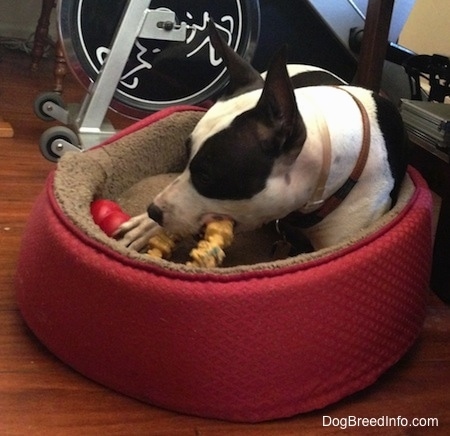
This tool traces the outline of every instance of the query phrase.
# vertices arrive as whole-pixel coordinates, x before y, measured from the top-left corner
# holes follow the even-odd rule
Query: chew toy
[[[206,226],[203,239],[199,241],[196,248],[192,249],[190,253],[191,261],[186,265],[206,268],[213,268],[221,265],[225,257],[224,249],[230,246],[233,240],[233,221],[228,219],[222,219],[209,222]],[[130,216],[123,211],[118,204],[113,201],[105,199],[99,199],[91,202],[91,213],[94,221],[108,236],[113,237],[120,225],[129,220]],[[147,254],[154,258],[159,258],[170,259],[172,253],[176,246],[178,239],[162,229],[149,239],[149,248]]]
[[[200,267],[211,268],[221,265],[225,257],[224,249],[230,246],[233,240],[233,221],[226,219],[218,221],[213,221],[207,224],[203,240],[198,243],[197,247],[191,250],[190,254],[192,261],[187,263],[187,265]]]
[[[167,233],[163,229],[149,239],[149,249],[147,254],[155,258],[159,258],[170,259],[172,252],[176,245],[176,239]]]
[[[92,202],[90,209],[94,221],[108,236],[112,237],[121,224],[129,220],[130,216],[124,212],[122,210],[118,204],[113,201],[105,199],[99,199]]]
[[[225,257],[224,249],[230,246],[233,240],[233,221],[226,219],[209,222],[205,230],[204,237],[190,253],[191,261],[186,264],[192,266],[208,268],[212,268],[221,265]],[[175,246],[177,241],[163,230],[149,239],[149,249],[148,253],[151,257],[169,259]]]

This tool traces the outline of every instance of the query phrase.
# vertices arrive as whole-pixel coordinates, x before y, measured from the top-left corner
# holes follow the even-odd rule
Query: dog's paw
[[[133,250],[141,251],[147,248],[150,237],[156,233],[161,227],[156,222],[149,218],[147,214],[146,213],[133,217],[118,227],[113,236],[121,244]]]

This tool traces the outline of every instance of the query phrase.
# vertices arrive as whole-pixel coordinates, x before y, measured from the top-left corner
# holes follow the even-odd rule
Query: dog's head
[[[306,138],[306,129],[297,108],[294,92],[286,67],[286,49],[281,50],[273,59],[265,82],[254,68],[238,55],[222,40],[213,24],[209,27],[211,43],[222,58],[230,75],[229,86],[223,97],[206,113],[195,128],[187,142],[190,155],[188,165],[182,174],[156,197],[148,209],[149,216],[172,232],[181,236],[197,233],[211,217],[226,216],[234,220],[237,229],[248,230],[288,214],[294,207],[284,194],[290,182],[290,169],[301,150]]]

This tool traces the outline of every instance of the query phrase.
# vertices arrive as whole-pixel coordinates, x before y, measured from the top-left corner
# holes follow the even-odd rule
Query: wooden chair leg
[[[35,37],[31,55],[32,62],[31,63],[31,69],[36,70],[43,56],[45,48],[46,43],[48,39],[48,34],[50,21],[50,17],[52,10],[54,6],[54,0],[42,0],[42,4],[41,13],[35,33]]]
[[[360,54],[355,81],[355,84],[372,90],[378,92],[380,88],[382,73],[387,47],[389,31],[394,0],[370,0],[368,4],[362,44]]]
[[[47,44],[51,12],[55,5],[55,0],[42,0],[42,6],[41,13],[35,33],[35,38],[31,54],[31,68],[34,72],[38,67],[44,53],[46,42]],[[55,48],[55,54],[54,77],[55,78],[54,91],[61,93],[63,89],[63,81],[67,73],[67,67],[63,49],[62,42],[58,39]]]

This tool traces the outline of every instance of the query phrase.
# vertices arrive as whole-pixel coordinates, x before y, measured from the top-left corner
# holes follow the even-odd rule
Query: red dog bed
[[[396,207],[371,228],[363,231],[346,244],[278,261],[262,256],[272,237],[268,228],[241,237],[227,258],[229,262],[223,268],[205,271],[190,268],[175,262],[154,260],[124,248],[103,233],[93,222],[89,212],[90,201],[98,197],[115,199],[130,214],[139,213],[172,174],[181,171],[186,162],[185,139],[203,113],[195,108],[173,108],[145,119],[101,146],[88,152],[64,155],[34,206],[24,233],[16,280],[19,305],[26,322],[42,342],[63,361],[86,376],[111,388],[157,406],[200,416],[252,422],[285,417],[323,407],[371,384],[406,352],[418,335],[423,321],[431,258],[431,197],[424,181],[411,167]]]

